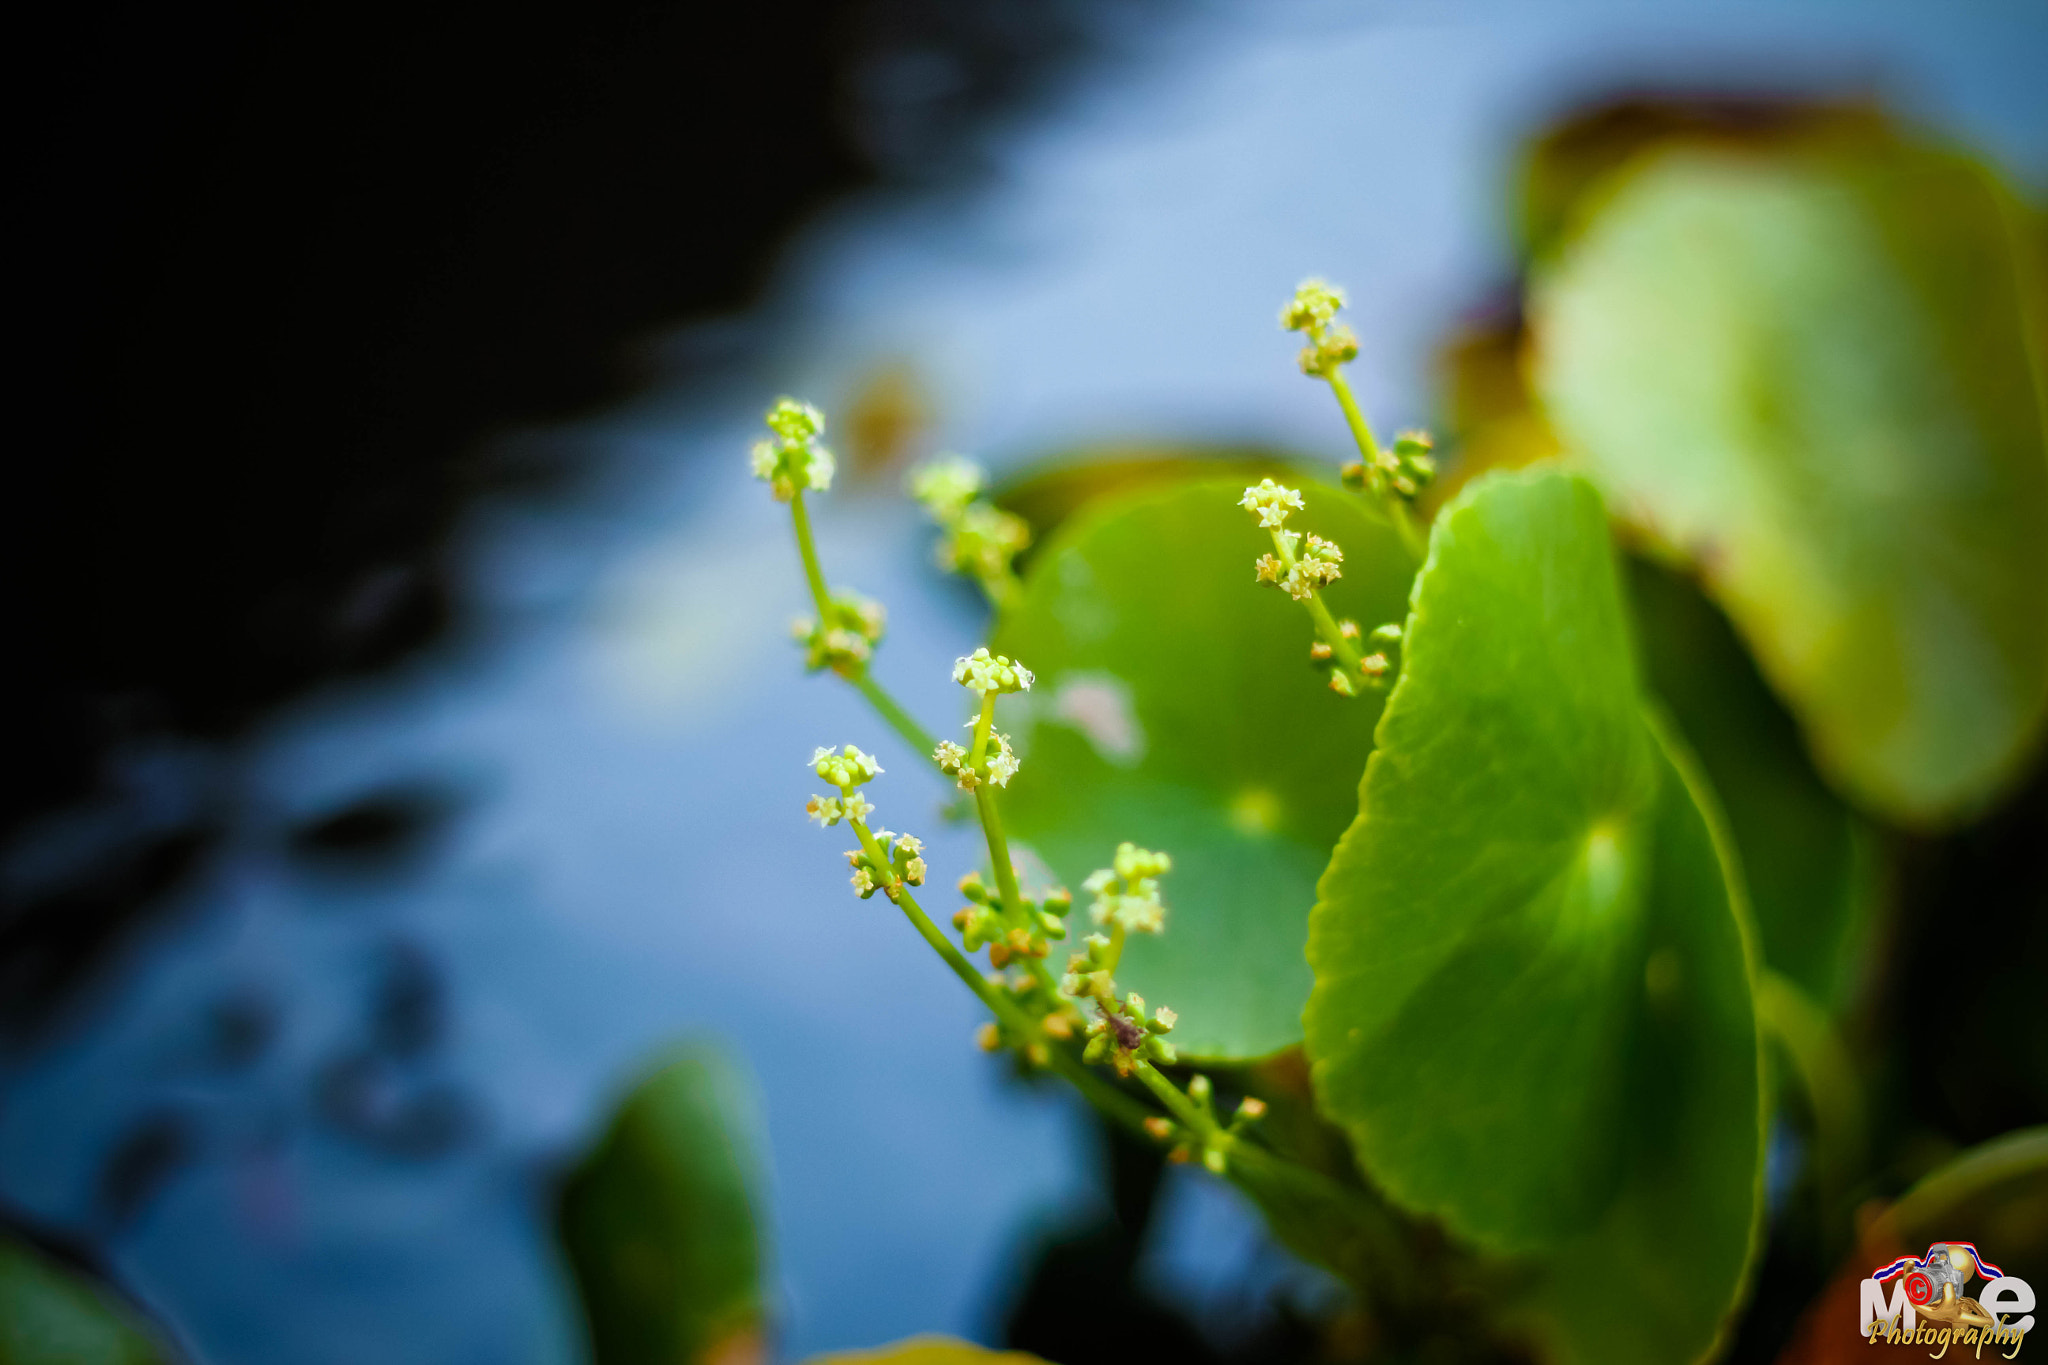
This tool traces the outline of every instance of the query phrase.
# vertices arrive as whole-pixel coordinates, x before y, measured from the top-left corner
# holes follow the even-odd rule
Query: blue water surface
[[[1429,420],[1434,346],[1512,274],[1505,172],[1527,131],[1588,97],[1651,87],[1868,93],[1988,151],[2037,193],[2048,180],[2048,9],[2023,3],[1202,4],[1147,31],[1120,27],[1058,99],[1000,128],[971,187],[850,200],[795,241],[756,311],[660,343],[674,380],[596,421],[508,438],[594,451],[605,473],[569,503],[485,507],[459,547],[480,620],[462,638],[391,677],[324,693],[284,713],[228,761],[173,750],[132,756],[130,801],[53,826],[39,855],[58,861],[112,821],[147,822],[203,788],[232,794],[236,835],[61,1036],[0,1070],[0,1195],[57,1226],[94,1227],[100,1167],[118,1138],[161,1112],[198,1116],[180,1165],[110,1244],[115,1267],[205,1361],[247,1365],[569,1362],[583,1351],[545,1226],[540,1176],[579,1144],[644,1059],[678,1037],[718,1040],[752,1073],[766,1149],[782,1356],[936,1330],[988,1338],[1003,1306],[1004,1275],[1033,1233],[1098,1201],[1090,1134],[1068,1100],[1018,1087],[972,1046],[973,1003],[887,905],[848,894],[838,837],[803,822],[811,746],[854,741],[882,755],[882,821],[928,835],[939,885],[977,861],[971,831],[936,818],[945,793],[846,688],[801,675],[783,629],[805,600],[780,508],[746,474],[744,452],[766,400],[790,390],[834,406],[884,364],[906,363],[937,399],[936,438],[1004,468],[1070,443],[1126,438],[1253,440],[1339,457],[1344,433],[1327,396],[1301,380],[1273,316],[1299,276],[1320,272],[1349,286],[1362,345],[1356,383],[1384,426]],[[964,705],[946,670],[982,626],[970,599],[935,580],[923,531],[892,491],[847,480],[817,512],[830,577],[886,600],[893,622],[876,671],[933,729],[955,725]],[[1235,1198],[1176,1176],[1144,1274],[1198,1313],[1273,1270],[1272,1254]],[[395,787],[443,792],[454,814],[412,865],[390,873],[320,873],[284,852],[292,824]],[[337,1060],[370,1054],[378,1002],[424,1019],[351,1089],[358,1127],[332,1121]],[[271,1035],[253,1064],[223,1066],[218,1034],[244,1005]]]

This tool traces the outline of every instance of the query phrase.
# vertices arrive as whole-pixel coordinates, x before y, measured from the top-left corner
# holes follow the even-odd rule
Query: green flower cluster
[[[756,442],[751,451],[751,465],[754,475],[768,484],[779,501],[790,502],[803,490],[825,491],[829,488],[837,466],[832,452],[817,441],[824,431],[825,419],[817,408],[784,396],[769,409],[765,419],[774,436]]]
[[[922,855],[922,843],[915,835],[899,835],[878,828],[870,833],[882,856],[878,858],[864,848],[849,850],[845,856],[853,870],[851,881],[856,893],[865,901],[879,889],[892,901],[897,901],[901,885],[921,886],[928,870]]]
[[[1083,889],[1095,897],[1089,912],[1095,925],[1112,925],[1128,933],[1162,933],[1166,908],[1160,898],[1158,878],[1172,869],[1169,855],[1145,850],[1127,841],[1119,845],[1111,868],[1098,869],[1083,882]]]
[[[791,623],[792,637],[806,649],[806,668],[813,672],[828,668],[846,678],[858,677],[886,632],[887,610],[879,603],[849,589],[837,589],[828,600],[825,620],[805,616]]]
[[[939,568],[975,578],[992,600],[1002,601],[1017,590],[1013,561],[1031,542],[1030,526],[1023,519],[982,498],[986,480],[981,469],[971,461],[956,455],[943,456],[913,471],[908,483],[911,495],[924,506],[943,533],[934,552]]]
[[[1177,1024],[1177,1015],[1165,1006],[1150,1012],[1144,999],[1134,992],[1125,996],[1121,1003],[1098,1003],[1097,1017],[1086,1026],[1087,1043],[1083,1052],[1083,1062],[1112,1064],[1120,1075],[1128,1075],[1138,1060],[1170,1065],[1177,1061],[1177,1053],[1164,1036]]]
[[[1029,691],[1035,680],[1031,670],[1003,655],[992,655],[986,647],[979,647],[970,655],[957,659],[952,676],[956,682],[983,695]]]
[[[1433,439],[1427,432],[1412,429],[1400,432],[1391,449],[1379,450],[1374,462],[1356,461],[1344,466],[1340,473],[1346,487],[1381,497],[1391,494],[1411,502],[1434,481],[1436,470],[1433,451]]]
[[[1052,889],[1036,900],[1022,897],[1019,907],[1024,924],[1020,925],[1006,914],[998,896],[980,880],[978,873],[970,872],[959,880],[958,889],[969,902],[952,916],[953,925],[962,932],[964,947],[971,953],[987,945],[991,966],[1001,969],[1013,959],[1042,959],[1050,953],[1050,940],[1063,940],[1067,935],[1065,920],[1072,910],[1072,895],[1063,888]]]
[[[1336,314],[1348,302],[1343,290],[1319,278],[1302,281],[1294,296],[1282,309],[1280,319],[1285,330],[1305,333],[1307,342],[1299,356],[1299,364],[1304,374],[1314,377],[1328,377],[1340,366],[1356,358],[1358,351],[1358,339],[1348,326],[1335,322]]]

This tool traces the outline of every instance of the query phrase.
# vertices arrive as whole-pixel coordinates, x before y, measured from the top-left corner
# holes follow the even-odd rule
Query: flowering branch
[[[1373,630],[1371,653],[1361,653],[1358,623],[1334,618],[1319,590],[1341,577],[1342,551],[1336,544],[1312,533],[1305,535],[1283,529],[1287,518],[1304,505],[1301,493],[1267,478],[1246,489],[1239,505],[1253,512],[1262,528],[1269,530],[1276,553],[1263,555],[1255,562],[1256,581],[1277,587],[1306,606],[1321,638],[1310,646],[1311,662],[1320,665],[1336,660],[1328,673],[1331,689],[1346,697],[1357,696],[1360,687],[1382,687],[1392,663],[1388,653],[1400,642],[1401,626],[1389,624]]]
[[[1347,300],[1343,290],[1316,277],[1304,281],[1279,316],[1285,330],[1303,332],[1307,343],[1298,356],[1303,374],[1326,380],[1335,394],[1362,459],[1343,468],[1344,485],[1368,493],[1397,533],[1408,552],[1419,564],[1426,556],[1426,543],[1409,505],[1435,476],[1428,434],[1413,430],[1400,433],[1392,452],[1381,449],[1342,373],[1342,366],[1357,358],[1358,341],[1351,328],[1334,320]]]

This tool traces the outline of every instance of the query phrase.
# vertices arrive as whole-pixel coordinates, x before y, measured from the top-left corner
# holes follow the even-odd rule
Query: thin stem
[[[1046,1036],[1042,1026],[993,985],[933,922],[906,887],[896,885],[896,902],[916,930],[996,1018],[1020,1037],[1043,1042],[1050,1065],[1102,1112],[1136,1132],[1143,1134],[1145,1114],[1142,1106],[1092,1073],[1059,1042]],[[878,845],[863,822],[853,820],[852,825],[866,852],[886,866]]]
[[[1368,465],[1375,465],[1380,461],[1381,451],[1369,425],[1339,369],[1332,365],[1324,375],[1337,398],[1356,443]]]
[[[1351,433],[1368,469],[1379,467],[1382,459],[1381,450],[1360,407],[1338,368],[1332,365],[1324,375],[1338,400]],[[1427,544],[1405,500],[1390,495],[1380,498],[1381,509],[1411,556],[1420,564],[1426,557]]]
[[[916,751],[930,761],[938,742],[864,670],[848,679],[890,727]]]
[[[1067,1049],[1056,1044],[1048,1044],[1052,1066],[1090,1102],[1097,1108],[1136,1134],[1150,1136],[1145,1127],[1145,1119],[1150,1116],[1143,1105],[1129,1095],[1109,1083],[1078,1060]]]
[[[1206,1145],[1227,1137],[1209,1115],[1149,1062],[1139,1057],[1131,1068],[1141,1081],[1182,1124],[1200,1137]]]
[[[1113,974],[1120,963],[1120,958],[1126,942],[1127,931],[1122,921],[1112,922],[1110,937],[1110,945],[1103,956],[1100,970]]]
[[[996,692],[981,693],[980,709],[975,724],[968,761],[969,766],[979,769],[986,753],[993,722]]]
[[[983,780],[974,790],[977,811],[984,833],[1000,899],[1007,919],[1012,925],[1030,932],[1034,927],[1026,918],[1021,893],[991,784]],[[1043,959],[1032,956],[1026,958],[1027,969],[1049,994],[1057,998],[1056,983]],[[992,702],[994,693],[986,699]]]
[[[1304,602],[1318,631],[1348,673],[1359,672],[1362,657],[1355,643],[1344,635],[1319,593],[1312,588]],[[1284,568],[1291,572],[1296,565],[1296,557],[1286,536],[1276,528],[1271,532],[1274,545]]]
[[[832,623],[829,606],[829,592],[820,567],[801,488],[793,494],[790,505],[795,535],[807,578],[819,615],[819,629],[832,629]]]
[[[974,793],[977,809],[989,851],[999,894],[1006,911],[1021,924],[1022,900],[1007,842],[990,783],[984,782],[977,786]]]

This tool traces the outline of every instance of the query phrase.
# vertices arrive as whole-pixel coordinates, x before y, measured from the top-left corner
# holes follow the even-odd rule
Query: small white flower
[[[995,751],[988,758],[986,764],[989,780],[999,787],[1004,787],[1020,768],[1020,762],[1015,755],[1007,735],[999,734],[993,735]]]
[[[1262,480],[1258,485],[1247,487],[1239,505],[1256,513],[1262,527],[1272,529],[1281,528],[1290,512],[1304,507],[1300,491],[1279,485],[1269,477]]]

